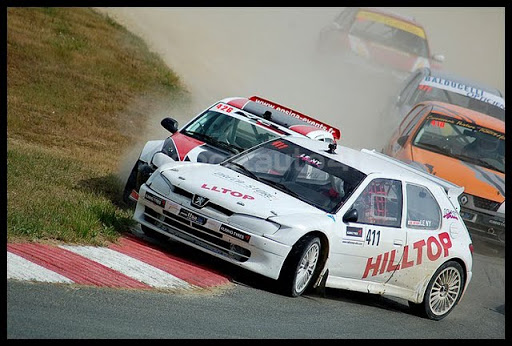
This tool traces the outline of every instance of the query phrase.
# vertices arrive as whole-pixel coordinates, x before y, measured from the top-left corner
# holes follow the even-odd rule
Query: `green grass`
[[[110,18],[87,8],[7,8],[7,19],[7,231],[8,241],[45,241],[101,245],[115,240],[133,224],[131,210],[121,202],[121,193],[124,183],[118,176],[118,168],[125,149],[138,140],[147,120],[145,111],[150,110],[155,100],[167,99],[169,103],[188,98],[188,94],[181,84],[178,76],[165,65],[159,56],[149,50],[143,41]],[[133,99],[142,100],[138,107],[129,107]]]

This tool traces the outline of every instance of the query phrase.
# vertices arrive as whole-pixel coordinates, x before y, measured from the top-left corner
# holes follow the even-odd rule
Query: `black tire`
[[[169,240],[169,237],[150,228],[144,225],[141,225],[141,229],[144,234],[148,237],[153,239],[161,241],[165,241]]]
[[[301,295],[309,289],[318,277],[320,266],[318,265],[321,257],[321,243],[319,238],[315,236],[309,235],[299,240],[293,247],[284,264],[278,281],[281,290],[283,294],[293,297],[297,297]]]
[[[131,199],[129,197],[133,189],[136,188],[139,165],[140,161],[137,161],[132,169],[132,170],[128,178],[123,191],[123,201],[131,208],[135,208],[136,204],[136,202]]]
[[[438,268],[428,284],[422,303],[417,303],[409,302],[409,307],[414,314],[437,321],[442,319],[450,313],[460,300],[465,284],[465,277],[463,269],[459,263],[455,261],[448,261]]]

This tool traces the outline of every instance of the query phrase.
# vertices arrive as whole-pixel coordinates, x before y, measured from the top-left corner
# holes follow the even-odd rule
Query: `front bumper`
[[[138,201],[134,215],[134,219],[142,225],[165,235],[177,241],[188,245],[243,268],[274,279],[278,279],[281,268],[291,247],[260,235],[256,235],[248,230],[243,230],[224,221],[206,214],[194,207],[188,202],[178,202],[169,199],[152,190],[144,184],[140,188]]]

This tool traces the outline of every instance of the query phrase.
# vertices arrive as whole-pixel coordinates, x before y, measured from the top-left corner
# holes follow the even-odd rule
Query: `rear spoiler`
[[[464,187],[459,186],[451,182],[422,170],[399,160],[384,154],[380,153],[374,150],[362,149],[360,150],[363,152],[395,164],[409,171],[419,175],[441,186],[445,191],[449,199],[457,211],[460,212],[460,205],[458,200],[458,196],[464,191]]]
[[[319,128],[328,132],[332,134],[336,141],[341,138],[341,131],[333,126],[329,125],[318,120],[296,111],[268,100],[262,98],[258,96],[251,96],[248,100],[259,103],[271,108],[282,112],[288,115],[299,119],[311,125]]]

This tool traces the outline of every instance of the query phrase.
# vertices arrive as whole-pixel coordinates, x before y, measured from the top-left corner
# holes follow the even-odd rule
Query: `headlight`
[[[173,186],[168,179],[164,177],[161,173],[161,171],[156,171],[158,172],[153,173],[147,181],[146,183],[151,189],[160,194],[165,196],[169,195],[172,190],[173,190]]]
[[[259,218],[246,215],[238,214],[233,214],[229,219],[229,223],[243,230],[245,230],[257,235],[272,234],[278,231],[281,226],[274,222]]]
[[[505,200],[500,206],[497,211],[498,213],[502,213],[505,214]]]
[[[176,147],[174,141],[171,137],[168,137],[165,141],[164,143],[161,151],[163,152],[170,157],[175,161],[179,161],[179,159]]]

